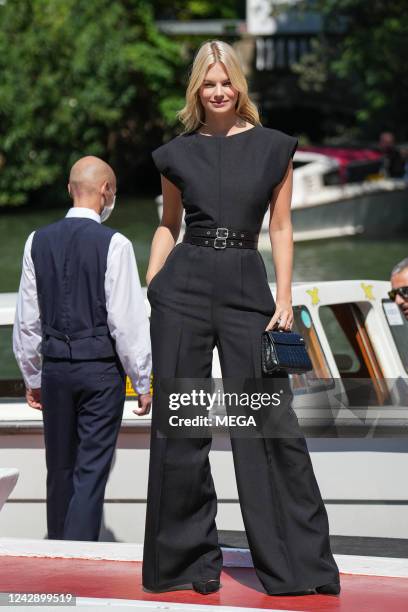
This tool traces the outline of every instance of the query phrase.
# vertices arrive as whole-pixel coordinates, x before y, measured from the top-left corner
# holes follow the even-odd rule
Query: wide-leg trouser
[[[125,396],[125,375],[119,360],[82,361],[44,360],[43,364],[41,388],[47,472],[47,522],[49,539],[98,541],[103,509],[104,493],[122,419]]]
[[[211,376],[213,346],[218,347],[223,377],[261,379],[260,337],[273,313],[274,306],[259,253],[229,249],[221,253],[205,247],[181,244],[177,246],[149,287],[153,368],[153,401],[149,473],[142,583],[148,589],[157,590],[195,581],[219,578],[222,566],[222,556],[218,541],[216,524],[217,500],[208,457],[211,446],[211,437],[157,437],[161,411],[169,410],[162,398],[161,379],[178,378],[207,378]],[[266,591],[271,594],[306,589],[339,580],[339,571],[330,549],[328,517],[313,470],[305,439],[296,419],[299,436],[281,437],[230,437],[241,511],[255,570]]]

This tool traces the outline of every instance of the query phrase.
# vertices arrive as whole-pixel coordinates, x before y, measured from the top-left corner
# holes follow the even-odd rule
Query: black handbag
[[[303,373],[312,370],[313,366],[307,351],[304,338],[299,334],[293,331],[277,330],[270,330],[262,332],[261,353],[263,374],[270,374],[276,371],[281,370],[290,373]]]

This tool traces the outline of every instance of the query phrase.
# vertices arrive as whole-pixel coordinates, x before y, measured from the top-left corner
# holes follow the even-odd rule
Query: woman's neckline
[[[227,135],[216,134],[214,135],[209,135],[203,134],[197,131],[194,132],[195,135],[200,137],[209,139],[214,138],[227,139],[239,136],[248,133],[261,126],[257,124],[252,127],[233,134]]]

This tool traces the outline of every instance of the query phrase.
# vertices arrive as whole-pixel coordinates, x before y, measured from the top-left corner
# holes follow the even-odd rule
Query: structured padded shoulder
[[[180,157],[178,154],[181,143],[181,134],[153,150],[151,154],[154,162],[159,172],[174,184],[181,190],[183,186],[183,180],[180,172],[178,169],[178,165],[180,162]]]
[[[298,146],[298,138],[276,129],[270,128],[264,128],[269,134],[272,145],[272,154],[274,158],[274,164],[276,164],[276,174],[275,185],[279,184],[283,179],[286,173],[290,159],[292,159]]]

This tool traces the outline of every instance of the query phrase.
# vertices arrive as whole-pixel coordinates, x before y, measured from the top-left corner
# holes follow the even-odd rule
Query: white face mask
[[[109,206],[105,205],[100,215],[101,221],[102,223],[106,221],[109,217],[113,210],[115,206],[116,195],[114,195],[113,198],[112,202]]]

